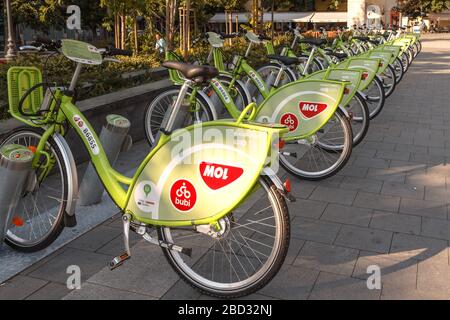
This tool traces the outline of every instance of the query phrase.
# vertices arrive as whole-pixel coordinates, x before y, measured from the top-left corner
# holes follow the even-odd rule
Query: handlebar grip
[[[131,56],[133,55],[132,51],[128,50],[124,50],[112,47],[110,47],[107,52],[107,55],[114,56]]]
[[[229,34],[221,34],[221,37],[224,39],[230,39],[238,37],[240,35],[237,33],[233,33]]]

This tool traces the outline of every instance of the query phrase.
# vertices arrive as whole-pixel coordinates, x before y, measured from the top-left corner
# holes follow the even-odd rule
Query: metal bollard
[[[11,144],[0,147],[0,247],[3,242],[8,229],[9,223],[26,186],[32,170],[32,161],[35,155],[26,146]]]
[[[131,124],[129,120],[119,115],[108,115],[106,118],[106,124],[102,129],[100,136],[100,140],[107,156],[112,165],[114,165],[125,143],[129,146],[131,144],[127,135]],[[84,175],[79,191],[79,205],[86,206],[96,204],[100,202],[104,191],[104,187],[97,175],[92,163],[90,163]]]

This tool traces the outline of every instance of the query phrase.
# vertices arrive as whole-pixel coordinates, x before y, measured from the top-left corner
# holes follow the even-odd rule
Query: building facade
[[[401,21],[399,12],[396,8],[396,0],[345,0],[340,2],[339,6],[332,11],[329,8],[329,0],[295,0],[289,8],[278,8],[274,16],[274,20],[277,25],[295,22],[306,22],[310,21],[319,24],[343,24],[349,26],[366,24],[376,27],[380,27],[388,25],[399,25]],[[209,21],[216,24],[224,24],[227,17],[222,13],[218,13]],[[236,18],[241,22],[248,22],[249,13],[234,13],[233,22]],[[264,21],[271,21],[271,13],[264,13]],[[251,13],[252,1],[249,1],[246,6],[246,11]]]

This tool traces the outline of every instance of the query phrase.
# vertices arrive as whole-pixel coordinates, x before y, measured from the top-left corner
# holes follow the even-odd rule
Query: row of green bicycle
[[[318,180],[332,176],[344,167],[351,155],[352,149],[363,140],[368,131],[370,120],[375,118],[382,111],[386,100],[394,91],[412,61],[420,50],[420,42],[416,36],[396,34],[395,39],[387,41],[385,35],[365,36],[354,36],[345,42],[341,35],[328,48],[326,39],[304,39],[298,30],[293,30],[293,41],[277,55],[270,39],[252,32],[246,32],[245,37],[249,42],[245,55],[235,55],[230,63],[224,63],[223,47],[226,39],[239,37],[239,34],[224,35],[212,32],[206,33],[203,37],[212,48],[206,62],[211,61],[218,72],[217,76],[197,81],[187,78],[184,69],[192,67],[181,62],[181,58],[172,52],[167,52],[165,66],[170,69],[170,76],[175,86],[159,95],[147,108],[144,124],[149,142],[153,144],[162,122],[172,102],[177,99],[184,100],[188,110],[182,125],[227,118],[237,119],[245,106],[253,102],[257,111],[254,120],[264,123],[274,123],[286,125],[289,129],[280,154],[280,162],[287,171],[301,179]],[[262,45],[266,47],[268,62],[256,69],[251,66],[247,58],[255,45]],[[345,82],[343,93],[321,87],[325,81]],[[296,46],[300,46],[301,53],[296,55]],[[291,102],[301,100],[301,105]]]
[[[331,175],[344,165],[353,145],[352,126],[359,116],[346,106],[356,96],[378,98],[363,91],[362,83],[369,87],[384,64],[382,58],[351,58],[332,68],[306,76],[309,64],[316,58],[313,49],[303,65],[299,57],[271,56],[270,66],[277,66],[273,74],[262,75],[251,67],[244,56],[235,57],[233,70],[173,61],[164,62],[176,86],[151,102],[145,116],[145,126],[152,148],[131,178],[114,169],[95,130],[77,106],[74,98],[79,78],[84,65],[98,66],[118,55],[129,55],[125,51],[112,48],[100,49],[78,40],[56,41],[42,41],[26,50],[54,52],[62,54],[76,64],[72,80],[68,86],[56,87],[43,80],[41,69],[33,67],[10,67],[8,74],[9,109],[12,116],[26,125],[7,134],[0,143],[0,149],[12,144],[25,146],[34,154],[31,177],[22,190],[22,196],[8,224],[5,242],[16,250],[31,252],[45,249],[56,240],[63,230],[75,226],[78,185],[77,169],[71,149],[65,138],[72,129],[79,137],[106,191],[122,214],[125,251],[110,262],[111,268],[119,267],[132,256],[129,242],[130,230],[149,243],[161,247],[170,265],[188,283],[206,294],[226,298],[240,297],[254,292],[267,285],[280,269],[288,251],[290,236],[290,220],[287,202],[296,201],[290,194],[290,181],[282,182],[277,175],[279,162],[295,176],[317,179]],[[393,41],[400,41],[405,45],[385,44],[384,50],[372,51],[394,53],[396,59],[416,41],[407,35]],[[217,38],[212,51],[216,63],[220,63],[220,46],[225,36],[210,34],[208,39]],[[306,78],[285,83],[285,74],[303,72]],[[307,162],[315,149],[326,166]],[[249,33],[248,37],[262,42],[263,38]],[[312,40],[301,39],[300,43],[315,44]],[[143,276],[159,277],[155,273]]]

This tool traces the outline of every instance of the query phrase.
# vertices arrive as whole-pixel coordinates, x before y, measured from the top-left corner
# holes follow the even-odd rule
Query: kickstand
[[[131,257],[129,242],[130,225],[131,215],[127,214],[126,214],[122,216],[123,228],[123,233],[124,239],[123,237],[125,252],[119,256],[115,257],[109,264],[109,265],[111,269],[112,270],[120,266],[127,260]]]

